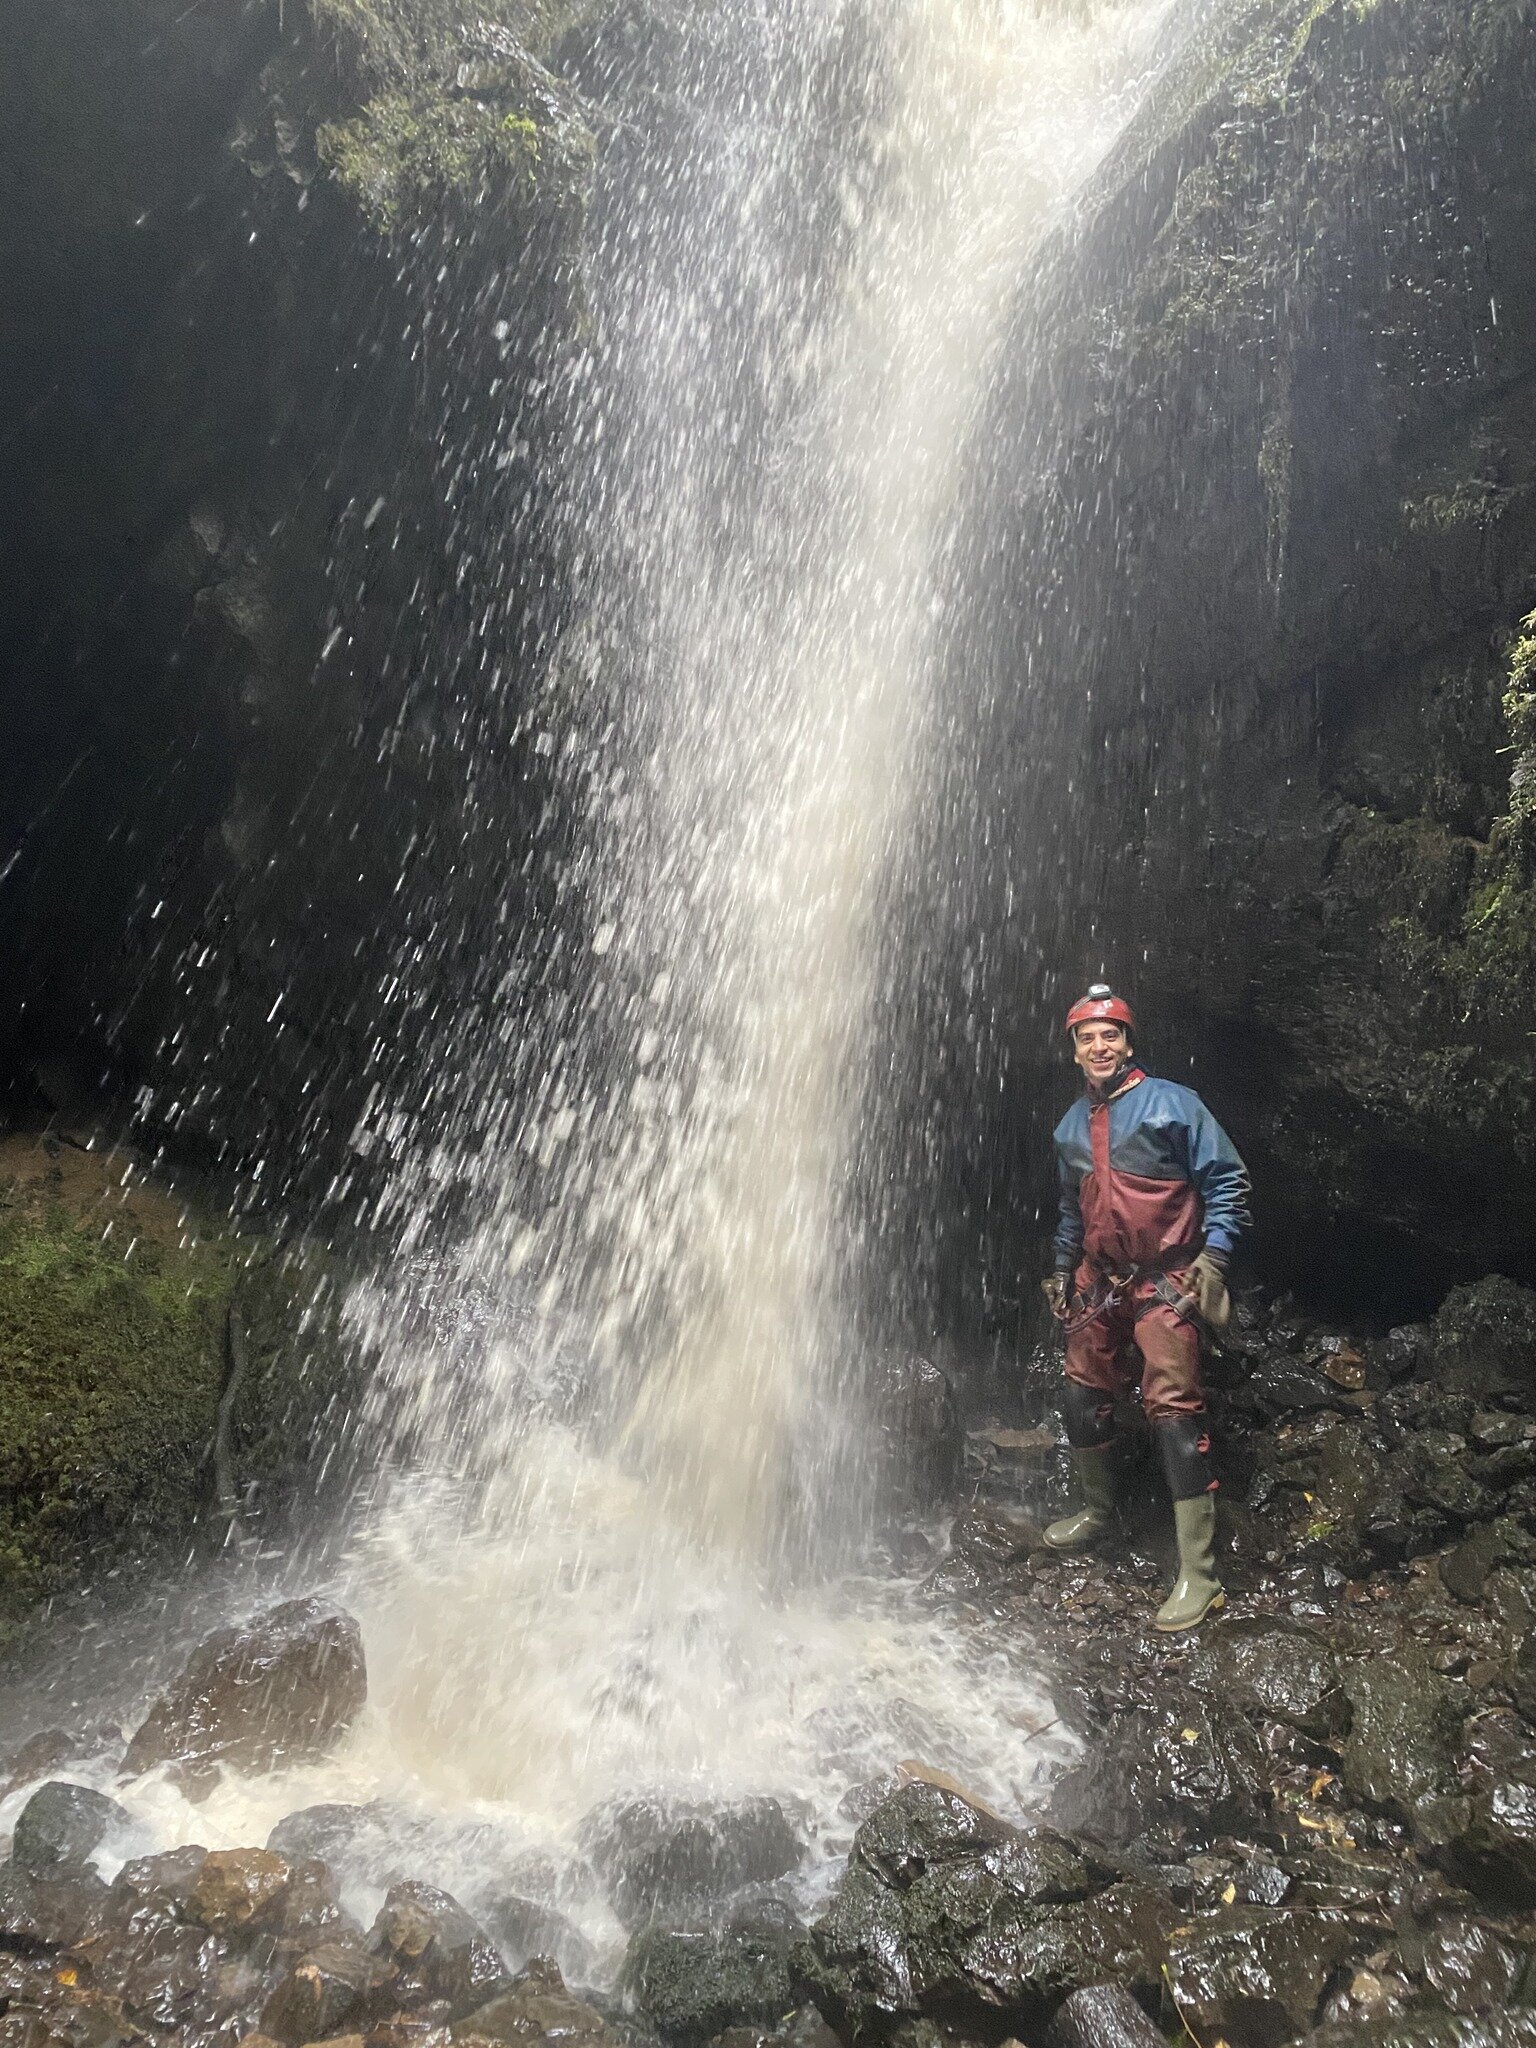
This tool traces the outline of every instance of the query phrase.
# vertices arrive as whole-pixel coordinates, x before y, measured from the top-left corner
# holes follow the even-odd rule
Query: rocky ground
[[[528,1898],[462,1904],[395,1871],[369,1929],[343,1905],[336,1872],[367,1810],[328,1806],[288,1816],[264,1845],[136,1856],[128,1812],[67,1775],[88,1748],[120,1755],[121,1780],[166,1767],[191,1798],[221,1770],[259,1771],[322,1753],[348,1729],[367,1696],[361,1635],[350,1617],[318,1600],[293,1601],[205,1641],[132,1734],[39,1732],[0,1771],[6,1794],[31,1785],[0,1880],[0,2048],[346,2040],[350,2048],[443,2048],[469,2042],[809,2048],[883,2040],[918,2048],[1015,2041],[1045,2048],[1192,2040],[1202,2048],[1343,2048],[1495,2048],[1536,2036],[1536,1294],[1493,1278],[1452,1293],[1432,1322],[1357,1345],[1279,1302],[1248,1296],[1214,1377],[1227,1456],[1229,1608],[1193,1639],[1160,1639],[1149,1627],[1164,1575],[1164,1512],[1129,1416],[1125,1528],[1113,1555],[1069,1562],[1042,1553],[1038,1529],[1064,1495],[1064,1456],[1051,1412],[1055,1362],[1040,1353],[1024,1386],[1023,1417],[968,1437],[964,1504],[946,1545],[926,1561],[925,1596],[1037,1650],[1083,1750],[1028,1827],[1012,1826],[944,1777],[909,1763],[848,1797],[852,1853],[822,1916],[804,1925],[781,1884],[804,1852],[795,1817],[767,1797],[716,1810],[634,1800],[591,1816],[583,1846],[630,1941],[617,1988],[568,1990],[549,1950],[582,1976],[580,1936]],[[916,1383],[937,1470],[955,1448],[953,1408]],[[909,1566],[931,1540],[910,1529],[896,1546]]]

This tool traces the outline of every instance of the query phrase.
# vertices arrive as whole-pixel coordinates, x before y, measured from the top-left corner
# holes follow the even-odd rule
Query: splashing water
[[[436,1873],[471,1900],[514,1878],[575,1915],[601,1947],[615,1936],[576,1852],[581,1817],[617,1791],[792,1795],[828,1854],[848,1837],[842,1795],[917,1751],[1017,1811],[1066,1746],[1020,1648],[978,1647],[894,1588],[849,1575],[875,1508],[859,1407],[871,1297],[881,1289],[853,1190],[879,1174],[882,1134],[871,1085],[883,925],[900,899],[903,853],[937,742],[930,684],[944,636],[949,531],[973,425],[1034,253],[1128,118],[1145,78],[1161,0],[917,0],[871,7],[778,0],[684,57],[648,133],[610,150],[589,280],[598,332],[568,414],[566,514],[586,571],[581,612],[555,657],[545,715],[585,799],[587,842],[570,881],[588,957],[562,1024],[528,1045],[523,1076],[464,1078],[503,1097],[476,1167],[480,1226],[430,1268],[450,1315],[423,1319],[419,1268],[358,1300],[384,1357],[376,1405],[398,1449],[338,1587],[365,1624],[373,1688],[366,1723],[332,1763],[260,1782],[229,1779],[195,1812],[158,1779],[132,1796],[164,1838],[250,1840],[296,1805],[380,1797],[479,1829],[441,1852]],[[424,1137],[398,1189],[407,1245],[429,1238],[434,1146]]]

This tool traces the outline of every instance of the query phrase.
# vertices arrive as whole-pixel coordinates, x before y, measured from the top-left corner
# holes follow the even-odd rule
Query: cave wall
[[[952,1271],[983,1257],[999,1300],[1024,1299],[1049,1219],[1049,1126],[1071,1094],[1058,1015],[1084,982],[1104,970],[1137,997],[1153,1063],[1200,1086],[1237,1135],[1259,1183],[1254,1252],[1266,1272],[1358,1310],[1399,1314],[1490,1267],[1530,1278],[1536,1259],[1533,876],[1525,693],[1510,680],[1521,623],[1536,599],[1536,14],[1528,0],[1237,0],[1174,13],[1169,69],[1027,293],[1002,389],[980,436],[965,562],[977,601],[954,641],[948,687],[971,706],[975,741],[948,764],[982,813],[973,851],[933,904],[944,938],[926,1008],[931,1043],[957,1013],[976,1026],[975,1077],[923,1071],[957,1137],[946,1164],[957,1192]]]

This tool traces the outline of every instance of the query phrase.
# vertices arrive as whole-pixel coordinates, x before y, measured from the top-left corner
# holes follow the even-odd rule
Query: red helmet
[[[1131,1034],[1136,1027],[1134,1014],[1129,1004],[1122,998],[1114,994],[1109,985],[1094,984],[1084,997],[1074,1004],[1067,1015],[1065,1028],[1070,1035],[1078,1025],[1091,1022],[1108,1022],[1121,1025]]]

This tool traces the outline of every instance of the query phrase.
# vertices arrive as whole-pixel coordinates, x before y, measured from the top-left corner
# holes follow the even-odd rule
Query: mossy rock
[[[200,1236],[191,1213],[151,1185],[118,1186],[118,1174],[64,1150],[62,1168],[16,1171],[19,1140],[0,1147],[0,1642],[38,1602],[78,1587],[99,1570],[168,1554],[203,1531],[220,1538],[215,1451],[221,1398],[230,1382],[232,1309],[245,1366],[232,1395],[226,1471],[243,1508],[275,1509],[313,1463],[324,1416],[338,1419],[352,1386],[318,1260],[287,1256],[265,1240],[212,1229]],[[47,1157],[31,1146],[29,1164]]]

